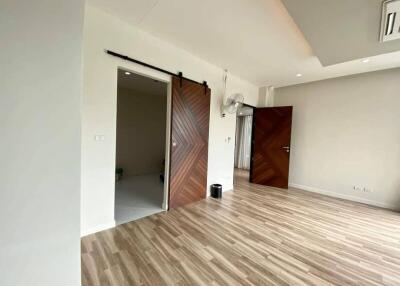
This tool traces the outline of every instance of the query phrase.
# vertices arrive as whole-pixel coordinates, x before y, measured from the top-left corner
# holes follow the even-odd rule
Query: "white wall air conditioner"
[[[382,13],[381,34],[380,38],[381,42],[384,42],[393,40],[400,39],[400,0],[387,0],[383,2]]]

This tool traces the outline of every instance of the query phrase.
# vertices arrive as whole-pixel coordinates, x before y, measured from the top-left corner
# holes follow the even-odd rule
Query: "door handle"
[[[285,146],[281,148],[287,150],[285,151],[289,153],[290,151],[290,147],[289,146]]]

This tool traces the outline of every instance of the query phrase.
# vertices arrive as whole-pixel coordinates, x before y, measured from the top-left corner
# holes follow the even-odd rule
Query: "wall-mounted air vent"
[[[382,12],[381,35],[381,41],[384,42],[393,40],[400,39],[400,0],[387,0],[383,2]]]

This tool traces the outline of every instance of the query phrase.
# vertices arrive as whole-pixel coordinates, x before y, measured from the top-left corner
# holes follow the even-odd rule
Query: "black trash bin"
[[[211,187],[211,197],[214,198],[222,198],[222,185],[220,184],[212,184]]]

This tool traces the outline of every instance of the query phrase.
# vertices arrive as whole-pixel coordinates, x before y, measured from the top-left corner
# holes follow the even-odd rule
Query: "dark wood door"
[[[177,77],[173,77],[172,82],[172,104],[170,170],[169,203],[169,208],[176,208],[202,199],[206,197],[207,187],[207,172],[208,150],[210,102],[211,90],[202,85]]]
[[[286,107],[278,107],[258,108],[254,109],[253,121],[252,154],[250,172],[250,182],[263,185],[281,188],[288,188],[290,150],[292,115],[292,106]]]

